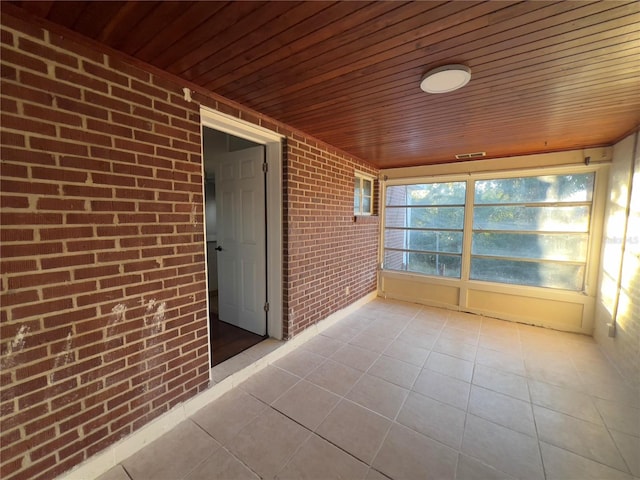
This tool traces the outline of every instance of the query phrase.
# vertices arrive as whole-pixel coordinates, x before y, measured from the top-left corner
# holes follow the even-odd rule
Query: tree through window
[[[580,291],[584,288],[595,173],[535,176],[398,185],[388,186],[386,190],[384,244],[384,269],[410,272],[426,275]],[[465,235],[464,224],[465,215],[472,217],[470,251],[465,253],[463,249]],[[474,202],[466,204],[467,188],[472,189]],[[463,272],[468,272],[468,278],[463,278]]]
[[[461,278],[461,258],[463,238],[464,208],[466,186],[464,182],[447,182],[414,185],[392,186],[387,188],[385,227],[385,268],[439,276]]]
[[[588,174],[527,177],[476,181],[473,214],[473,234],[470,279],[582,291],[585,274],[594,174]]]

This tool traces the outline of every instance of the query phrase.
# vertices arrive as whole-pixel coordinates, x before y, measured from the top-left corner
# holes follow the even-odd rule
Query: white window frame
[[[443,251],[439,252],[433,251],[420,251],[411,249],[406,246],[408,237],[406,233],[416,229],[408,227],[389,227],[390,230],[403,230],[405,233],[405,248],[401,249],[384,247],[385,242],[386,219],[385,215],[381,241],[383,244],[383,250],[382,265],[384,269],[384,250],[402,251],[404,260],[402,265],[407,265],[410,253],[422,253],[436,255],[460,257],[461,267],[461,271],[460,276],[436,275],[406,270],[388,270],[398,272],[408,272],[413,274],[439,278],[450,278],[458,280],[462,278],[462,269],[463,255],[464,251],[457,253]],[[395,209],[398,208],[405,208],[407,217],[406,223],[411,225],[411,216],[414,208],[420,208],[420,205],[400,205],[388,206],[384,203],[385,212],[387,208]],[[451,182],[438,179],[425,182],[418,182],[408,181],[403,185],[430,185]],[[464,228],[465,224],[459,229],[452,228],[448,229],[431,227],[424,229],[433,231],[442,230],[457,232],[464,235]],[[440,205],[424,205],[427,207],[461,207],[466,215],[466,204],[444,204]],[[468,182],[463,180],[456,183],[465,183],[465,189],[469,187]],[[386,188],[391,185],[385,185],[385,199],[386,197]]]
[[[593,189],[590,201],[564,201],[545,203],[547,202],[519,202],[488,204],[477,203],[475,197],[475,190],[476,182],[486,180],[506,180],[514,178],[536,178],[542,176],[556,176],[569,175],[555,173],[550,175],[530,174],[526,175],[506,176],[498,175],[489,179],[474,178],[468,183],[468,187],[474,188],[473,204],[467,209],[475,219],[475,207],[483,208],[488,207],[506,207],[510,206],[523,207],[542,207],[540,208],[559,206],[585,206],[589,208],[589,223],[586,232],[574,232],[520,230],[505,231],[493,230],[494,233],[545,234],[586,234],[589,240],[591,236],[592,217],[594,207],[593,202],[596,186],[596,172],[571,172],[571,174],[593,174]],[[588,241],[584,261],[574,260],[556,260],[530,257],[526,258],[516,257],[498,256],[469,252],[469,270],[474,258],[489,258],[534,263],[539,265],[552,264],[566,265],[570,264],[577,265],[584,265],[584,271],[580,288],[576,289],[546,286],[532,286],[536,288],[549,288],[555,290],[563,290],[584,293],[587,276],[588,254]],[[500,282],[496,280],[480,279],[476,278],[475,281],[479,281],[504,285],[527,285],[522,283],[514,283]],[[471,238],[477,232],[482,232],[483,228],[475,229],[472,222]],[[471,280],[471,270],[468,276]]]
[[[517,316],[508,316],[495,315],[489,310],[481,310],[470,307],[469,296],[471,291],[504,294],[529,298],[538,298],[552,301],[569,302],[583,305],[583,324],[578,328],[569,327],[570,331],[577,331],[590,334],[593,326],[593,311],[595,304],[599,260],[608,174],[608,165],[604,163],[588,165],[554,166],[508,170],[498,170],[457,173],[440,173],[428,176],[424,174],[420,175],[388,178],[383,175],[380,186],[381,208],[379,262],[379,295],[388,298],[394,298],[463,311],[467,311],[512,320],[530,322]],[[532,286],[498,283],[469,279],[472,235],[474,192],[473,184],[475,180],[532,176],[572,174],[595,172],[595,181],[590,222],[587,259],[583,292]],[[471,206],[465,213],[465,221],[463,237],[463,253],[460,279],[426,275],[409,272],[384,270],[384,230],[386,222],[386,190],[388,186],[412,184],[463,181],[468,181],[466,205]],[[456,288],[458,292],[456,302],[434,300],[422,298],[420,293],[427,287],[439,291],[440,286],[446,289]],[[388,289],[392,285],[403,285],[403,293],[389,293]],[[562,329],[551,324],[540,322],[540,324]]]
[[[354,183],[355,185],[355,180],[359,180],[360,186],[360,193],[358,209],[356,212],[356,200],[355,196],[356,192],[354,187],[354,216],[369,216],[373,215],[374,201],[374,195],[375,177],[373,176],[356,170],[354,173]],[[364,182],[369,182],[371,186],[371,197],[365,197],[363,193],[364,191]],[[369,207],[369,211],[363,211],[363,198],[370,198]]]

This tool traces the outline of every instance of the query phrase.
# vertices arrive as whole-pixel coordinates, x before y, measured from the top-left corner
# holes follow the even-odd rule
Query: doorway
[[[268,312],[267,319],[267,334],[269,338],[279,340],[283,338],[283,198],[283,144],[284,136],[268,129],[205,107],[200,106],[200,116],[202,124],[203,156],[208,147],[205,143],[205,135],[209,129],[227,134],[263,147],[268,168],[266,174],[266,276]],[[209,339],[215,339],[215,333],[209,324]],[[203,161],[203,178],[206,178]],[[214,356],[210,355],[212,368]],[[208,260],[214,257],[207,254]]]
[[[205,181],[205,205],[211,363],[213,367],[265,339],[267,335],[267,313],[266,228],[266,172],[262,171],[265,160],[264,146],[243,138],[210,128],[203,127],[203,150]]]

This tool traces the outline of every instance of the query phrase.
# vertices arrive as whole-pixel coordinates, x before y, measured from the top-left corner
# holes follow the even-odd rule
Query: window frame
[[[382,225],[382,248],[383,252],[382,263],[384,266],[385,258],[384,252],[390,251],[395,252],[402,252],[403,260],[404,270],[391,270],[397,272],[404,272],[438,278],[449,278],[458,280],[462,278],[462,271],[460,268],[460,276],[450,276],[445,274],[443,269],[442,274],[429,274],[407,269],[408,263],[407,258],[413,254],[456,257],[460,259],[460,264],[462,267],[462,261],[465,218],[466,211],[464,203],[452,203],[432,205],[433,204],[409,204],[407,201],[400,205],[387,205],[386,198],[386,189],[390,186],[385,186],[385,198],[384,209],[405,209],[405,215],[410,219],[412,210],[423,208],[453,208],[462,209],[463,220],[460,228],[436,226],[418,227],[404,227],[390,226],[386,225],[386,214]],[[404,248],[390,247],[386,247],[386,231],[400,231],[407,232],[410,236],[412,232],[432,232],[436,233],[445,232],[459,233],[461,236],[461,241],[460,252],[455,252],[428,250],[420,250],[414,249],[407,243]],[[428,182],[405,183],[404,186],[415,185],[431,185],[449,183],[453,183],[444,181],[433,180]],[[468,184],[462,180],[454,183],[464,184],[465,192],[465,197]],[[408,238],[405,235],[405,244]]]
[[[374,213],[374,200],[375,176],[356,170],[354,172],[354,186],[353,209],[354,216],[372,216]],[[355,181],[359,180],[360,185],[359,192],[360,192],[359,199],[358,208],[356,211],[356,194]],[[369,196],[364,195],[364,182],[369,182],[371,195]],[[364,211],[363,208],[364,203],[363,198],[370,198],[369,207],[369,211]]]
[[[498,175],[492,179],[496,181],[516,179],[537,179],[545,177],[559,177],[573,175],[587,175],[592,176],[591,190],[587,200],[565,200],[545,201],[531,198],[526,201],[494,202],[478,202],[475,196],[478,182],[489,181],[485,179],[473,179],[470,184],[474,186],[474,204],[472,210],[474,216],[472,228],[472,242],[470,256],[470,280],[483,281],[507,285],[524,285],[539,288],[546,288],[578,292],[584,292],[586,280],[586,268],[588,259],[586,247],[583,259],[536,258],[532,256],[523,256],[505,255],[498,252],[484,253],[474,253],[473,240],[475,235],[485,233],[506,235],[531,235],[546,236],[550,238],[561,236],[586,236],[586,242],[587,248],[592,234],[591,229],[593,209],[593,201],[596,185],[595,172],[574,172],[561,174],[543,175],[535,174],[511,176],[507,178]],[[535,229],[527,228],[498,228],[490,229],[476,224],[479,219],[476,215],[477,209],[486,209],[489,208],[539,209],[542,213],[545,209],[586,208],[586,225],[573,224],[574,228],[563,230],[557,228],[551,229],[539,228]],[[535,285],[522,281],[518,283],[503,282],[493,279],[473,277],[473,270],[474,259],[479,260],[514,262],[525,264],[535,264],[540,268],[557,266],[561,268],[572,266],[582,268],[582,277],[575,288],[541,284]]]
[[[465,304],[464,297],[468,288],[481,289],[487,291],[521,293],[548,298],[557,298],[580,295],[594,297],[597,280],[597,265],[599,256],[602,225],[602,211],[607,180],[607,170],[603,171],[603,165],[593,164],[589,166],[576,165],[570,166],[557,166],[511,170],[497,170],[462,173],[387,179],[381,184],[381,209],[379,263],[381,276],[388,275],[406,278],[410,277],[422,283],[454,285],[460,289],[460,306]],[[506,283],[482,280],[474,280],[470,278],[475,196],[475,182],[479,180],[490,180],[526,177],[578,174],[594,173],[594,182],[589,219],[587,249],[583,286],[581,291],[548,287]],[[384,265],[387,187],[428,183],[460,182],[467,181],[464,220],[461,273],[460,278],[444,277],[412,272],[386,269]]]

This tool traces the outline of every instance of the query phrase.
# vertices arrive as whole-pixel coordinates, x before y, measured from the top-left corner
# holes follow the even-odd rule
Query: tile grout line
[[[466,455],[468,454],[463,453],[463,449],[465,434],[467,430],[467,426],[470,412],[469,413],[470,403],[471,391],[473,384],[473,380],[475,373],[476,362],[478,353],[479,345],[479,337],[478,339],[478,343],[475,350],[473,364],[473,372],[471,377],[470,382],[469,392],[467,396],[467,400],[463,425],[462,436],[460,441],[460,445],[458,451],[456,462],[455,474],[457,479],[457,475],[460,462],[460,456],[464,454]],[[485,317],[481,317],[481,329],[482,327],[482,319]],[[482,464],[487,465],[486,464],[478,459]],[[476,458],[469,455],[468,456],[472,458]]]
[[[228,451],[221,442],[216,439],[208,432],[203,428],[194,420],[190,416],[185,420],[188,421],[212,439],[218,444],[218,447],[212,451],[199,462],[192,466],[192,467],[181,479],[187,479],[191,473],[195,471],[198,467],[206,462],[218,449],[223,448]],[[248,468],[250,468],[239,459],[231,452],[228,452],[235,458]]]
[[[504,473],[499,469],[472,455],[467,454],[462,452],[462,445],[467,427],[470,411],[471,390],[474,385],[487,390],[507,397],[514,400],[523,401],[522,398],[514,397],[496,390],[478,385],[473,383],[477,367],[482,364],[477,363],[478,357],[479,343],[475,345],[475,351],[472,362],[471,377],[469,383],[469,391],[467,395],[467,403],[460,446],[456,449],[430,436],[417,431],[398,422],[397,419],[412,392],[421,395],[413,390],[422,372],[427,368],[426,364],[434,351],[434,347],[441,338],[445,338],[442,333],[449,323],[451,315],[456,312],[447,311],[447,318],[440,328],[431,347],[426,351],[428,352],[416,377],[409,388],[396,384],[385,379],[369,373],[374,365],[384,356],[417,368],[417,365],[386,355],[385,352],[393,342],[398,341],[401,334],[406,331],[424,310],[422,305],[411,317],[407,323],[391,338],[391,343],[380,352],[356,345],[349,342],[366,331],[372,323],[383,318],[378,318],[365,324],[360,324],[356,334],[352,336],[345,342],[332,337],[327,337],[342,343],[337,351],[346,346],[351,346],[374,352],[377,356],[364,371],[357,369],[360,373],[358,380],[342,395],[336,393],[307,379],[311,374],[323,365],[327,364],[332,357],[310,352],[322,358],[322,361],[302,377],[274,364],[269,364],[282,371],[292,375],[298,379],[280,394],[269,404],[247,391],[244,391],[269,408],[300,426],[308,432],[306,439],[298,445],[284,461],[278,471],[279,474],[289,464],[293,458],[310,440],[312,436],[316,435],[357,461],[367,466],[369,470],[373,470],[386,477],[387,476],[372,466],[386,441],[394,425],[398,425],[427,438],[457,453],[455,463],[454,472],[457,476],[461,455],[465,455],[494,470]],[[585,461],[592,462],[607,468],[632,476],[631,469],[612,435],[612,431],[618,431],[608,426],[601,409],[595,402],[599,400],[627,405],[625,403],[607,399],[602,399],[588,391],[574,390],[576,392],[586,396],[594,407],[603,425],[596,424],[588,420],[565,413],[554,408],[541,405],[534,403],[531,387],[531,382],[540,382],[554,387],[573,392],[573,388],[548,382],[547,379],[539,380],[535,377],[524,364],[526,374],[522,375],[496,368],[497,371],[524,379],[527,390],[527,401],[533,421],[538,454],[542,467],[542,473],[545,479],[550,474],[547,470],[542,452],[542,442],[562,451],[567,452]],[[315,431],[303,425],[275,407],[273,405],[287,393],[303,380],[329,393],[338,397],[338,401],[321,420],[319,425],[321,425],[340,403],[344,400],[390,421],[380,444],[377,448],[370,462],[363,461]],[[568,449],[562,446],[542,440],[539,434],[538,421],[534,412],[534,406],[542,408],[563,415],[570,417],[579,421],[605,428],[609,439],[613,444],[617,453],[622,459],[627,470],[625,471]],[[346,398],[364,375],[369,375],[408,391],[393,418],[388,417]],[[216,442],[234,458],[251,471],[257,474],[250,467],[228,450],[226,446],[215,439],[190,416],[185,419],[189,420]],[[520,431],[479,416],[477,417],[492,424],[519,434],[530,436]],[[582,384],[586,384],[583,378],[584,374],[577,366],[574,358],[569,356],[570,361]],[[524,357],[524,347],[523,332],[517,328],[518,343],[522,357]],[[187,477],[200,465],[213,455],[218,449],[214,449],[207,457],[196,465],[187,473]],[[482,334],[482,326],[486,318],[481,315],[480,329],[476,336],[478,342]],[[394,312],[390,309],[381,312],[379,316],[383,317],[389,315],[401,315]],[[469,360],[442,352],[436,352],[459,360],[469,361]],[[119,464],[129,479],[134,480],[121,462]],[[436,399],[426,396],[434,401],[453,408],[458,408]],[[459,379],[450,375],[433,371],[449,378]],[[562,345],[566,344],[569,340],[562,338]],[[494,337],[502,338],[499,335],[488,335]],[[492,370],[494,367],[482,365]],[[451,324],[450,328],[457,328]],[[608,358],[604,358],[609,365]],[[340,361],[336,363],[344,365]],[[635,410],[637,408],[629,406]],[[248,427],[244,426],[241,430]]]
[[[528,401],[533,421],[535,432],[537,449],[541,464],[542,468],[542,473],[545,480],[546,480],[548,476],[544,458],[542,451],[541,439],[539,434],[538,423],[533,406],[534,404],[530,386],[529,382],[530,374],[527,369],[525,364],[525,371],[526,375],[525,377],[525,381],[527,388],[528,396],[529,400]],[[524,352],[522,338],[520,330],[518,330],[518,335],[520,347]]]
[[[384,418],[388,418],[353,401],[347,398],[347,396],[353,389],[358,382],[371,368],[376,362],[378,360],[382,357],[383,353],[379,353],[376,358],[362,374],[358,380],[346,391],[342,399],[367,410],[371,412]],[[371,469],[373,469],[373,464],[386,440],[389,434],[389,433],[395,422],[394,419],[390,419],[390,422],[383,436],[381,441],[371,459],[370,463],[363,462]],[[392,342],[396,340],[402,332],[406,329],[409,324],[416,316],[422,309],[422,307],[420,307],[417,312],[413,315],[405,327],[398,332],[392,339]],[[340,402],[338,402],[329,413],[325,418],[326,419],[335,409]],[[406,398],[408,398],[408,393],[403,402],[406,402]],[[335,445],[334,443],[327,439],[332,445]],[[337,447],[344,451],[344,450],[336,445]],[[396,418],[399,411],[395,415]],[[348,342],[346,345],[350,345]],[[401,405],[400,409],[403,407]],[[364,329],[360,332],[364,331]],[[354,336],[352,339],[356,337]]]
[[[587,460],[623,473],[633,475],[626,460],[619,450],[616,442],[612,437],[605,420],[593,399],[593,396],[587,392],[577,392],[587,396],[596,409],[602,421],[602,425],[598,425],[584,419],[558,410],[549,406],[545,406],[539,405],[533,401],[529,381],[535,381],[553,386],[552,387],[565,389],[571,391],[575,390],[569,387],[552,384],[547,381],[539,380],[532,376],[527,371],[527,387],[529,391],[529,401],[532,411],[536,433],[538,448],[543,467],[543,471],[546,480],[547,475],[544,457],[542,454],[542,443],[547,444]],[[600,426],[604,427],[609,437],[628,470],[627,473],[617,468],[592,458],[586,457],[582,454],[571,450],[559,445],[542,440],[539,435],[537,418],[534,412],[534,405],[562,415],[566,415],[579,421],[585,422],[596,426]],[[580,378],[580,370],[576,368],[572,356],[568,356]],[[567,340],[563,339],[564,344]]]
[[[534,403],[531,394],[530,386],[529,384],[531,380],[535,380],[530,375],[525,366],[525,374],[524,376],[516,374],[512,372],[504,372],[522,378],[525,380],[525,384],[527,388],[528,402],[529,407],[531,410],[533,421],[534,421],[536,441],[538,448],[538,454],[541,461],[541,464],[543,468],[543,474],[546,478],[547,475],[545,466],[541,451],[541,441],[539,437],[538,430],[537,422],[535,416],[532,411]],[[581,458],[591,461],[593,461],[604,466],[608,468],[614,468],[602,463],[595,460],[590,459],[579,454],[565,449],[562,447],[555,447],[569,452],[576,455]],[[518,328],[517,332],[520,352],[524,352],[524,349],[522,345],[522,340],[521,333],[522,333]],[[477,366],[477,345],[476,348],[476,352],[474,357],[473,366],[474,373]],[[428,355],[423,364],[421,370],[423,370],[429,357],[434,350],[431,348]],[[446,325],[446,322],[441,329],[440,332],[436,338],[435,344],[441,336],[443,330]],[[511,430],[513,429],[510,428],[485,419],[485,420],[498,426]],[[465,414],[465,430],[466,428],[466,423],[468,416],[468,405]],[[410,392],[413,391],[413,387],[414,387],[417,380],[417,376],[410,389]],[[509,395],[505,395],[511,398],[515,398],[517,400],[523,400]],[[603,422],[608,432],[609,429],[605,422]],[[409,324],[408,323],[401,332],[407,328]],[[400,333],[393,338],[396,339],[399,337]],[[462,454],[462,450],[458,450],[458,454]],[[396,423],[397,413],[393,422]],[[514,429],[513,431],[517,433],[522,433]],[[484,464],[485,463],[478,459],[477,460]],[[458,459],[456,463],[456,469],[458,464]],[[470,382],[473,386],[473,380]],[[403,403],[406,403],[406,397]],[[493,469],[496,467],[489,466]],[[627,474],[630,472],[622,472]],[[452,448],[447,445],[444,445],[450,448]],[[614,441],[614,446],[615,444],[617,448],[617,443],[616,445]],[[500,391],[495,393],[501,393]],[[473,378],[474,375],[472,375],[472,380]],[[546,381],[542,383],[547,383]],[[563,386],[559,388],[564,388]],[[599,414],[601,414],[598,409]],[[562,413],[561,411],[557,413]],[[549,385],[556,386],[551,384]],[[591,395],[588,396],[591,398]],[[437,439],[436,442],[441,443],[437,441]],[[489,389],[492,391],[494,390]],[[484,417],[479,417],[482,418]],[[388,436],[388,431],[387,434]],[[430,438],[432,437],[427,437]],[[379,453],[379,448],[378,451]],[[377,457],[377,452],[376,455]],[[471,457],[474,458],[476,457]]]
[[[392,418],[383,436],[381,441],[373,455],[371,459],[370,468],[373,465],[387,439],[390,432],[395,422]],[[417,312],[413,315],[407,324],[393,337],[392,341],[395,341],[417,315],[422,309],[422,307],[420,307]],[[400,408],[401,409],[409,395],[407,394]],[[368,371],[375,362],[373,362],[366,371]],[[378,359],[382,356],[382,352],[378,357]],[[355,385],[355,383],[350,390],[351,391]],[[398,414],[400,410],[397,411],[396,418]]]
[[[613,444],[618,454],[624,463],[627,469],[627,473],[633,476],[631,466],[623,454],[618,444],[610,431],[615,429],[610,428],[596,400],[599,397],[596,397],[589,392],[585,392],[590,400],[599,416],[610,440]],[[598,344],[596,342],[596,346],[603,355],[609,366],[613,367],[618,374],[624,379],[616,367],[604,353]],[[577,368],[574,358],[571,355],[570,359],[582,383],[586,386],[581,369]],[[638,409],[638,413],[640,414],[640,409]],[[567,343],[569,340],[565,340]]]
[[[125,473],[125,475],[130,479],[128,480],[133,480],[133,478],[129,472],[127,470],[123,463],[119,463],[119,464]]]
[[[370,463],[365,462],[349,452],[314,430],[312,430],[307,427],[283,412],[274,407],[273,404],[287,392],[291,390],[296,385],[302,381],[315,370],[327,362],[331,358],[323,356],[324,360],[307,374],[305,377],[300,377],[299,381],[293,385],[273,401],[268,407],[281,414],[306,430],[310,432],[309,436],[296,450],[291,456],[290,455],[279,471],[283,470],[293,457],[308,440],[312,435],[316,435],[350,456],[359,462],[363,463],[365,465],[370,469],[372,468],[372,464],[388,433],[394,421],[392,420],[378,449],[372,458]],[[341,396],[321,386],[316,385],[312,382],[308,382],[313,385],[339,397],[340,398],[324,417],[317,429],[325,421],[343,400],[358,406],[359,407],[364,409],[384,418],[388,418],[375,412],[347,398],[345,398],[357,383],[356,381],[343,396]],[[348,345],[357,346],[349,343],[347,343],[365,330],[360,328],[360,331],[345,342],[340,342],[345,344],[341,348]],[[382,355],[381,352],[376,359],[365,371],[362,371],[361,379],[366,374],[371,367]],[[283,369],[281,369],[289,373],[294,373]],[[340,340],[334,338],[334,340]]]

